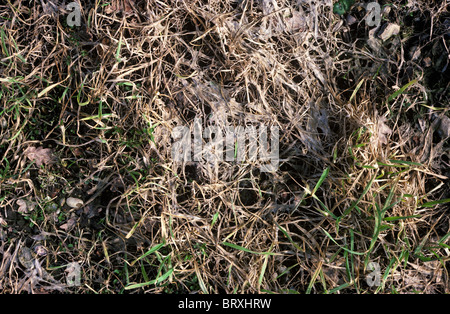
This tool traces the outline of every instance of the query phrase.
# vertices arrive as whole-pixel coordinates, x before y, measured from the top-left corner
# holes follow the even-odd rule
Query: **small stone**
[[[39,256],[46,256],[47,254],[47,249],[42,245],[36,245],[34,249],[35,253]]]
[[[427,57],[423,59],[423,61],[424,67],[428,68],[429,67],[432,65],[432,61],[430,57]]]
[[[18,259],[21,264],[27,269],[31,269],[32,268],[34,263],[34,259],[32,251],[27,247],[21,247],[18,252]]]
[[[72,208],[79,208],[83,206],[84,204],[84,203],[81,199],[70,197],[66,199],[66,201],[67,205]]]
[[[358,21],[354,16],[350,15],[348,15],[346,19],[349,26],[350,25],[357,23]]]
[[[399,34],[400,30],[400,26],[394,23],[388,23],[384,28],[381,33],[378,34],[378,36],[381,40],[385,41],[392,37],[393,36]]]

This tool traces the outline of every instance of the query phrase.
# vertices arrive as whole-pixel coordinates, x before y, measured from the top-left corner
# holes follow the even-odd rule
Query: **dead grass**
[[[219,293],[448,293],[449,231],[448,202],[432,203],[449,198],[448,89],[449,10],[442,2],[380,1],[385,6],[383,20],[400,25],[401,32],[382,43],[364,23],[364,9],[354,8],[357,24],[347,25],[331,12],[332,1],[112,1],[111,5],[81,1],[82,26],[67,27],[67,14],[57,1],[32,1],[16,0],[0,6],[1,53],[0,58],[1,100],[0,169],[0,289],[5,293],[34,292],[116,293],[129,292],[175,293],[182,292]],[[204,125],[233,126],[263,125],[280,127],[280,166],[277,172],[263,174],[254,162],[199,162],[177,163],[171,157],[171,131],[178,125],[192,126],[196,116]],[[20,247],[28,247],[41,254],[33,256],[34,266],[29,269],[18,261]],[[68,264],[75,262],[82,268],[80,285],[68,286]],[[369,287],[367,279],[372,261],[380,265],[380,285]],[[69,196],[83,200],[82,208],[70,208],[65,201]]]

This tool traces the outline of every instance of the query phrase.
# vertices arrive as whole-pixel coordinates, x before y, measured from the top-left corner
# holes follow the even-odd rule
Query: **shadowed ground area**
[[[0,3],[0,292],[5,293],[284,293],[449,293],[450,237],[449,80],[450,17],[446,1],[380,0],[380,26],[370,26],[364,2],[357,2],[339,15],[334,13],[332,0],[190,0],[144,1],[138,0],[78,1],[73,12],[60,0],[10,0]],[[225,130],[231,127],[278,129],[279,162],[273,171],[263,171],[261,158],[226,159],[217,148],[208,153],[208,146],[218,135],[203,135],[199,159],[174,160],[175,129],[182,125],[194,134],[196,128]],[[252,144],[262,148],[261,139],[243,141],[247,152]],[[79,13],[80,25],[71,24]]]

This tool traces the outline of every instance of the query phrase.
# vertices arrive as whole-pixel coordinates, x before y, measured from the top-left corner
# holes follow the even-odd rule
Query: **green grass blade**
[[[392,101],[394,99],[404,92],[404,91],[412,85],[417,83],[418,81],[419,80],[415,79],[406,84],[397,91],[392,94],[388,99],[388,102]]]
[[[389,161],[394,164],[406,165],[413,166],[424,166],[420,163],[414,162],[409,161],[397,160],[390,159]]]
[[[135,260],[130,264],[132,266],[137,262],[142,259],[155,252],[162,248],[165,244],[165,242],[158,244],[154,246],[141,256]]]
[[[312,195],[316,195],[315,194],[322,184],[326,178],[329,172],[329,167],[327,167],[323,172],[319,180],[314,188],[312,192]]]
[[[353,283],[351,282],[347,282],[349,283],[345,283],[328,291],[328,294],[333,294],[352,285]]]
[[[219,211],[217,212],[213,215],[213,218],[211,224],[211,228],[212,228],[219,217]]]
[[[227,242],[222,242],[222,244],[230,247],[234,249],[240,250],[245,252],[253,254],[270,255],[280,255],[280,254],[269,252],[259,252],[253,251],[241,246]]]
[[[140,266],[141,268],[141,272],[143,276],[144,280],[144,281],[148,282],[150,280],[144,266],[144,264],[141,260]]]
[[[445,199],[434,201],[428,202],[421,205],[420,207],[428,207],[426,208],[434,207],[436,205],[441,204],[448,203],[450,202],[450,198],[446,199]]]
[[[381,217],[383,217],[385,212],[390,208],[394,206],[391,203],[395,193],[395,191],[397,184],[398,181],[395,181],[395,182],[392,186],[390,190],[387,198],[384,205],[382,210],[380,214]]]
[[[375,224],[374,231],[369,248],[368,252],[371,252],[377,240],[381,230],[382,224],[381,226],[382,216],[382,212],[378,204],[375,204],[376,211],[375,214]]]
[[[450,236],[450,232],[448,233],[439,240],[439,243],[444,243]]]
[[[304,252],[304,251],[298,244],[294,242],[290,235],[288,234],[286,230],[281,227],[276,221],[275,223],[280,230],[293,246],[298,250],[302,252]]]
[[[420,215],[413,215],[409,216],[399,216],[387,217],[382,220],[389,222],[392,221],[403,220],[411,218],[417,218],[422,216]]]
[[[354,209],[367,193],[371,187],[376,177],[376,173],[369,182],[356,202],[351,205],[348,209],[346,209],[340,218],[342,218],[346,216]]]
[[[119,63],[121,62],[120,54],[122,45],[122,36],[119,41],[119,42],[115,55],[116,62]]]
[[[6,35],[3,29],[3,27],[0,27],[0,33],[2,48],[4,54],[8,57],[10,56],[7,48],[6,41]]]
[[[337,220],[338,218],[337,216],[333,214],[319,198],[315,195],[313,195],[313,198],[319,203],[320,207],[322,207],[323,210],[316,208],[322,214],[327,217],[330,216],[334,219]]]
[[[310,294],[313,286],[317,278],[321,272],[322,271],[322,267],[320,263],[319,266],[314,273],[309,284],[305,293],[306,294]]]
[[[352,94],[349,101],[350,103],[352,100],[356,95],[361,86],[364,82],[364,79],[362,79],[358,84]]]
[[[365,252],[357,252],[349,249],[344,246],[340,245],[325,229],[321,228],[321,229],[325,234],[328,238],[329,238],[337,245],[342,249],[345,251],[347,251],[349,253],[357,255],[363,255],[367,253],[367,251]]]
[[[269,255],[265,255],[264,257],[264,261],[261,269],[261,272],[258,279],[258,286],[261,286],[264,276],[264,275],[267,267]]]
[[[151,285],[159,283],[165,280],[172,274],[174,269],[172,268],[171,267],[166,273],[159,277],[153,280],[147,282],[136,284],[130,285],[126,287],[125,286],[125,290],[129,290],[143,287],[149,285]]]
[[[399,164],[389,164],[381,162],[377,162],[378,165],[381,166],[389,167],[404,168],[408,168],[408,166],[407,165]]]

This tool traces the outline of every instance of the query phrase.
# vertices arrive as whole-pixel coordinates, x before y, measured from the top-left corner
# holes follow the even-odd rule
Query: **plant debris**
[[[49,148],[37,147],[39,148],[33,147],[29,147],[24,151],[24,155],[31,161],[35,162],[36,166],[41,167],[39,166],[46,165],[50,165],[54,163],[55,159],[51,149]]]
[[[382,23],[377,27],[368,26],[363,2],[351,3],[335,14],[332,1],[241,0],[149,0],[77,1],[80,10],[67,11],[60,0],[31,1],[17,0],[0,3],[0,292],[5,293],[165,293],[169,294],[346,293],[450,293],[448,268],[450,239],[449,90],[450,86],[448,9],[445,1],[380,1]],[[266,168],[268,151],[277,156],[275,166]],[[68,14],[79,14],[80,25],[69,25]],[[179,138],[191,139],[190,144],[179,143]],[[173,158],[178,151],[188,159]]]
[[[80,199],[72,197],[68,197],[66,201],[66,204],[72,208],[79,208],[83,206],[84,204],[84,202]]]

